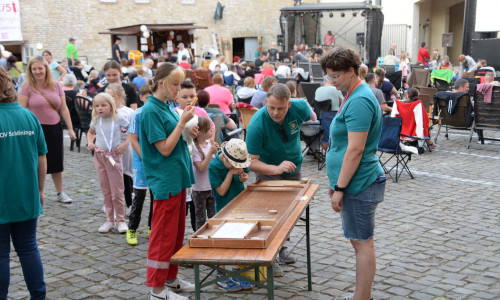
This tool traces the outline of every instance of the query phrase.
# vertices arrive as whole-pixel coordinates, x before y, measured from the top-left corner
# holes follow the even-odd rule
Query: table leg
[[[272,263],[271,265],[267,267],[267,288],[268,300],[274,300],[274,272]]]
[[[199,266],[200,265],[196,264],[194,266],[194,273],[195,279],[194,277],[195,283],[195,300],[200,300],[201,298],[201,287],[199,270]]]
[[[310,220],[309,215],[310,217],[309,210],[309,204],[306,209],[306,235],[307,263],[308,283],[308,290],[312,292],[312,282],[311,265],[310,244]]]

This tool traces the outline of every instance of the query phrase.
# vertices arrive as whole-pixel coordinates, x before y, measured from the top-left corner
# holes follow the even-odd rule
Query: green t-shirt
[[[180,118],[170,104],[165,103],[152,95],[150,95],[145,105],[143,106],[140,121],[140,138],[139,136],[143,167],[147,182],[154,196],[155,200],[166,200],[182,191],[182,189],[189,188],[195,182],[191,159],[186,142],[181,137],[178,141],[170,155],[166,157],[159,152],[154,143],[168,138],[175,128]]]
[[[283,127],[289,141],[285,143],[283,135],[280,131],[281,124],[273,121],[268,112],[266,106],[262,107],[252,118],[247,129],[247,135],[245,140],[249,154],[254,155],[259,155],[259,160],[267,164],[274,165],[279,165],[286,160],[293,162],[296,166],[295,171],[290,173],[282,173],[288,175],[294,174],[300,169],[303,159],[300,138],[300,131],[302,123],[311,119],[312,115],[311,109],[306,101],[292,99],[290,108],[288,110],[283,123]]]
[[[78,53],[77,53],[75,45],[71,43],[68,43],[66,46],[66,54],[68,59],[71,59],[71,54],[73,54],[73,58],[76,59],[78,59]]]
[[[230,186],[225,196],[221,196],[221,195],[217,193],[216,188],[221,186],[227,175],[229,171],[222,162],[219,157],[221,151],[219,151],[209,165],[209,179],[213,194],[215,198],[215,211],[218,212],[223,208],[233,199],[245,189],[244,183],[239,180],[239,175],[234,175]],[[244,172],[249,173],[249,168],[243,168]]]
[[[350,182],[346,189],[346,193],[356,194],[362,192],[380,176],[384,173],[376,154],[381,133],[382,123],[382,113],[377,100],[367,84],[362,84],[354,90],[345,103],[342,109],[332,121],[330,129],[330,148],[326,156],[327,173],[331,190],[336,185],[341,170],[344,157],[348,144],[348,132],[359,132],[368,131],[367,139],[360,163]]]
[[[38,157],[47,153],[47,148],[42,128],[36,116],[31,112],[23,107],[17,102],[11,103],[0,103],[0,156],[4,161],[1,168],[0,175],[0,224],[25,221],[38,218],[42,211],[40,200],[38,181]]]

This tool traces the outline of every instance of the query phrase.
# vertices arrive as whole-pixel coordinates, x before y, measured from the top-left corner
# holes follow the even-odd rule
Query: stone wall
[[[262,37],[263,48],[267,49],[280,33],[279,17],[281,8],[288,6],[293,6],[293,0],[256,0],[252,1],[232,0],[228,1],[220,0],[225,7],[222,20],[215,22],[214,16],[217,0],[193,0],[194,4],[182,4],[183,0],[151,0],[147,3],[136,3],[137,0],[117,0],[113,2],[103,2],[99,0],[82,1],[68,0],[64,1],[56,0],[46,0],[42,2],[29,0],[20,0],[23,39],[28,44],[40,43],[45,47],[41,50],[50,49],[55,59],[59,60],[65,57],[65,46],[68,42],[69,37],[77,38],[76,45],[79,55],[87,57],[90,64],[100,69],[111,55],[111,35],[97,33],[113,28],[141,24],[161,24],[194,23],[201,26],[208,26],[207,30],[197,30],[194,35],[197,46],[197,54],[201,53],[202,45],[212,44],[212,32],[217,32],[220,38],[255,37]],[[316,2],[309,0],[303,2]]]

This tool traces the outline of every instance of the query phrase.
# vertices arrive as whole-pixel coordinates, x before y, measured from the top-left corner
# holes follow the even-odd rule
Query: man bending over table
[[[250,170],[256,173],[256,178],[263,180],[300,180],[300,170],[303,158],[300,140],[300,131],[302,123],[311,119],[312,115],[311,109],[306,101],[302,100],[290,100],[290,92],[287,86],[283,84],[277,84],[270,88],[265,101],[266,105],[259,110],[252,118],[248,127],[246,140],[247,148],[251,158]],[[280,250],[279,259],[273,264],[274,272],[276,277],[283,276],[279,265],[279,261],[286,263],[293,263],[297,260],[288,254],[285,246]]]

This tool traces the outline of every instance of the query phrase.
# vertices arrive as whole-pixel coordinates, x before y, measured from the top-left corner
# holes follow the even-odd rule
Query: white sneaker
[[[57,195],[58,200],[64,203],[72,203],[73,201],[70,197],[65,194],[64,191],[62,192]]]
[[[98,232],[103,233],[109,233],[114,227],[114,225],[110,222],[105,222],[100,228],[99,226]]]
[[[126,222],[118,222],[117,228],[119,233],[126,233],[128,229],[128,226]]]
[[[170,283],[166,283],[166,286],[170,288],[173,291],[177,293],[184,292],[191,292],[195,291],[195,285],[180,278],[176,278],[176,279],[174,282]]]
[[[150,300],[188,300],[189,298],[175,293],[168,289],[164,289],[161,293],[157,294],[155,294],[152,290],[150,293]]]

